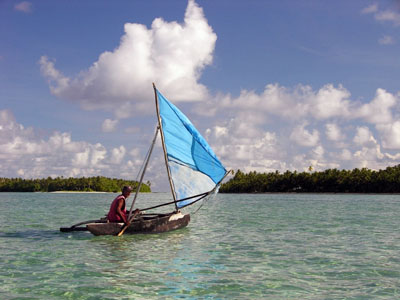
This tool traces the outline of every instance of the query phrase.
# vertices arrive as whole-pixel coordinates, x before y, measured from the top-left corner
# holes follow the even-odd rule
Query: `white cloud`
[[[284,157],[284,149],[282,149],[274,132],[264,131],[251,122],[247,122],[240,118],[231,119],[225,126],[217,125],[206,130],[205,137],[218,156],[228,169],[240,169],[245,172],[255,170],[264,172],[268,170],[272,171],[284,168],[284,161],[280,159]]]
[[[298,85],[293,91],[277,84],[267,84],[262,94],[258,95],[253,91],[242,90],[239,97],[235,99],[228,97],[223,98],[223,100],[217,104],[224,109],[238,109],[241,111],[265,112],[281,116],[290,116],[293,118],[299,117],[307,113],[308,109],[308,104],[303,100],[309,98],[311,87]],[[294,110],[297,113],[293,114]]]
[[[306,170],[311,164],[317,170],[323,170],[327,168],[350,168],[368,166],[372,168],[383,167],[399,162],[400,154],[395,152],[383,153],[381,144],[395,150],[400,143],[394,136],[397,132],[397,127],[381,126],[393,123],[398,105],[398,96],[381,89],[377,90],[374,98],[369,102],[363,103],[351,100],[349,92],[343,86],[335,87],[329,84],[315,91],[311,87],[299,85],[292,89],[270,83],[261,94],[243,89],[237,98],[219,94],[213,104],[215,110],[214,121],[216,125],[206,130],[206,139],[210,141],[214,150],[230,168],[239,168],[245,171],[257,170],[263,172],[277,170]],[[377,136],[372,133],[373,128],[364,124],[355,128],[356,134],[349,134],[360,121],[365,121],[375,127]],[[327,140],[333,142],[328,147],[320,136],[321,130],[325,132]],[[275,139],[262,139],[265,132]]]
[[[14,9],[21,12],[28,13],[32,12],[32,3],[27,1],[24,1],[17,4],[15,4]]]
[[[376,3],[369,5],[370,6],[364,8],[361,12],[364,14],[374,13],[378,11],[378,5]]]
[[[175,22],[167,22],[160,18],[154,20],[149,30],[145,25],[129,23],[125,24],[125,33],[121,39],[120,45],[112,52],[104,52],[92,66],[74,78],[67,77],[55,68],[54,63],[45,56],[40,59],[42,73],[49,81],[51,92],[58,97],[77,101],[86,109],[102,109],[114,111],[118,118],[128,117],[135,112],[145,112],[153,108],[151,99],[155,98],[150,84],[154,81],[159,89],[176,101],[189,101],[204,100],[208,94],[207,88],[198,82],[199,78],[204,67],[212,63],[213,55],[216,39],[216,35],[208,24],[204,16],[203,11],[193,0],[189,0],[183,24]]]
[[[369,122],[374,124],[389,123],[392,121],[392,114],[391,110],[397,103],[397,97],[386,91],[382,89],[377,89],[375,97],[371,102],[363,105],[356,111],[355,115],[363,118]]]
[[[140,149],[138,148],[133,148],[129,153],[130,155],[134,157],[138,157],[140,154]]]
[[[375,14],[375,19],[379,21],[385,22],[389,22],[393,23],[394,26],[400,26],[400,14],[394,11],[386,10],[387,11],[382,11]]]
[[[316,159],[322,160],[324,157],[325,150],[324,149],[321,145],[319,145],[312,150],[313,158]]]
[[[230,168],[239,168],[246,171],[257,170],[262,172],[277,170],[283,171],[287,169],[305,170],[311,165],[320,170],[327,168],[350,168],[363,166],[368,159],[372,167],[390,165],[396,162],[400,156],[396,153],[382,153],[380,145],[385,138],[383,126],[379,132],[378,124],[392,124],[394,117],[399,97],[378,88],[375,96],[370,102],[364,103],[351,100],[349,92],[342,86],[336,87],[328,84],[319,89],[314,91],[311,87],[299,85],[292,89],[273,84],[268,84],[263,92],[259,94],[253,91],[242,90],[238,97],[234,98],[230,95],[223,95],[219,94],[213,104],[213,109],[207,110],[215,112],[214,118],[215,126],[210,128],[206,131],[206,139],[211,141],[214,150]],[[353,136],[349,133],[360,120],[370,123],[378,129],[378,136],[374,137],[371,130],[368,126],[359,126]],[[321,129],[325,133],[328,140],[335,144],[326,146],[320,138]],[[274,136],[273,143],[262,138],[265,131]],[[387,140],[394,134],[387,128]],[[391,140],[393,148],[397,143],[392,136]],[[206,108],[202,113],[207,113]],[[206,118],[207,114],[202,117]]]
[[[229,95],[222,96],[218,95],[215,101],[209,103],[207,111],[215,109],[215,104],[224,110],[240,110],[240,112],[253,111],[251,112],[264,113],[265,119],[265,113],[288,118],[288,121],[313,117],[318,120],[328,119],[336,117],[339,118],[349,118],[351,114],[350,94],[343,86],[335,87],[331,84],[325,85],[317,91],[313,91],[312,87],[305,85],[298,85],[293,89],[283,87],[278,84],[268,84],[262,93],[258,94],[253,91],[242,90],[238,98],[233,98]]]
[[[386,35],[384,36],[378,40],[379,44],[384,45],[391,45],[395,43],[393,37],[391,36]]]
[[[400,149],[400,121],[397,120],[391,124],[382,124],[377,126],[378,131],[382,134],[382,144],[384,148],[393,149]]]
[[[96,166],[100,163],[106,159],[107,150],[106,150],[104,146],[103,146],[99,143],[97,143],[91,147],[91,156],[90,163],[92,166]]]
[[[367,127],[358,127],[356,135],[354,139],[355,144],[360,145],[362,148],[354,153],[354,160],[355,166],[360,167],[365,167],[375,169],[380,169],[385,168],[390,165],[399,160],[400,156],[400,153],[393,154],[387,153],[382,152],[380,143],[376,139]],[[400,121],[399,124],[399,128],[395,129],[395,131],[389,133],[391,134],[395,133],[398,129],[400,133]],[[392,144],[393,148],[400,148],[398,144]],[[385,137],[383,137],[383,144],[385,144]],[[393,143],[396,143],[400,140],[398,139]]]
[[[215,137],[218,138],[225,136],[229,135],[228,134],[228,129],[225,127],[217,126],[216,125],[214,129],[215,135]]]
[[[347,100],[350,96],[349,92],[341,86],[337,88],[330,84],[323,87],[318,91],[310,105],[310,112],[318,119],[326,119],[334,117],[345,117],[349,116],[349,101]]]
[[[125,147],[121,145],[119,148],[113,148],[111,152],[111,157],[110,162],[113,164],[120,164],[126,153],[126,151]]]
[[[326,134],[329,140],[334,141],[339,141],[344,139],[346,137],[342,134],[341,130],[337,124],[331,123],[327,123],[325,126],[326,130]]]
[[[83,168],[88,166],[89,158],[89,149],[84,149],[84,151],[82,152],[76,153],[72,162],[73,165],[79,168]]]
[[[109,156],[107,149],[100,143],[93,144],[82,141],[73,141],[71,135],[67,133],[54,132],[46,139],[38,137],[33,128],[26,128],[21,124],[17,123],[11,111],[5,110],[0,110],[0,164],[2,167],[0,170],[0,177],[9,177],[22,176],[26,178],[38,178],[50,176],[99,176],[121,177],[121,174],[132,175],[133,170],[124,164],[125,146],[113,149]],[[115,164],[122,164],[116,169]],[[136,154],[131,152],[132,157]]]
[[[319,134],[318,130],[314,129],[311,134],[306,128],[305,130],[306,123],[303,124],[298,126],[294,128],[290,136],[290,139],[294,141],[299,145],[301,146],[310,147],[316,146],[319,140]]]
[[[358,161],[358,165],[362,167],[366,167],[375,169],[380,167],[377,166],[383,166],[383,168],[385,167],[383,163],[382,165],[382,159],[386,156],[382,153],[379,145],[371,146],[371,145],[368,147],[362,147],[362,149],[356,152],[355,152],[354,156]]]
[[[340,159],[343,160],[351,160],[352,158],[352,153],[347,149],[343,149],[341,153],[338,155],[340,155]]]
[[[118,120],[105,119],[102,125],[102,131],[106,133],[113,132],[114,132],[118,123]]]
[[[358,127],[357,130],[356,134],[353,140],[356,144],[363,146],[373,146],[377,145],[377,141],[376,140],[373,136],[368,127]]]
[[[390,22],[395,26],[400,26],[400,14],[393,10],[388,9],[386,10],[379,10],[377,2],[365,8],[361,11],[361,13],[366,14],[373,14],[375,19],[376,20],[382,22]]]

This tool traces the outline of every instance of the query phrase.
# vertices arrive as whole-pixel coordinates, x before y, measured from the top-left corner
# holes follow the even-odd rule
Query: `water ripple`
[[[399,299],[400,275],[400,234],[397,230],[400,226],[400,195],[306,195],[284,194],[252,195],[220,195],[192,217],[188,228],[160,235],[142,235],[115,237],[94,237],[86,232],[60,233],[58,227],[103,215],[113,196],[109,194],[69,195],[28,194],[0,194],[0,209],[2,213],[0,236],[1,261],[0,276],[0,298],[5,299],[257,299]],[[143,195],[145,203],[138,206],[149,206],[165,194]],[[10,209],[16,206],[21,213],[11,219]],[[28,213],[22,213],[29,204],[34,208]]]

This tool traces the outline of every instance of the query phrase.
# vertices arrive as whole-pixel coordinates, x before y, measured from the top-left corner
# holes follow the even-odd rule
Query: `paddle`
[[[140,212],[139,210],[135,210],[134,214],[133,214],[129,220],[129,223],[131,223],[134,219]],[[123,235],[123,234],[125,231],[129,226],[125,224],[122,229],[118,234],[117,236],[119,237],[119,236]]]

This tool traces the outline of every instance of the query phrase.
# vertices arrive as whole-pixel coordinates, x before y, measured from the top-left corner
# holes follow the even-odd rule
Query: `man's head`
[[[130,194],[132,190],[131,186],[124,186],[122,190],[122,194],[126,197],[128,197]]]

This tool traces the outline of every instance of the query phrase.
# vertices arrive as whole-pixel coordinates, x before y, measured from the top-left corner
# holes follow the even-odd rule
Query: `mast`
[[[128,220],[129,222],[132,215],[132,212],[134,205],[142,184],[144,175],[154,147],[158,133],[158,132],[160,128],[157,126],[155,134],[147,157],[146,160],[140,179],[139,183],[137,187],[135,195],[131,205],[128,217]]]
[[[175,189],[174,185],[172,181],[170,170],[168,163],[168,160],[163,131],[162,127],[162,123],[159,110],[159,104],[158,100],[157,91],[155,84],[153,82],[153,86],[155,95],[156,108],[158,121],[161,137],[162,145],[167,172],[171,190],[176,210],[178,210]]]

